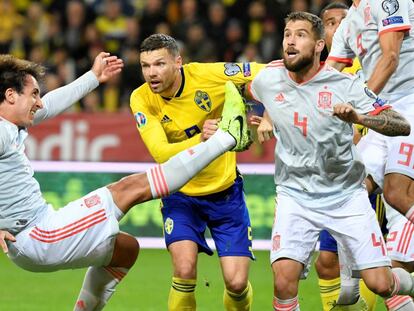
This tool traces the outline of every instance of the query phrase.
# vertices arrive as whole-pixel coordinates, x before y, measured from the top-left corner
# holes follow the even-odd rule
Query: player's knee
[[[109,266],[118,267],[131,268],[136,261],[139,253],[140,247],[138,242],[136,238],[128,234],[124,233],[120,233],[117,237],[115,242],[112,259]]]
[[[177,277],[184,279],[195,279],[196,277],[196,263],[192,261],[188,260],[179,260],[181,261],[175,263],[175,270],[174,275]]]
[[[382,297],[389,297],[392,293],[392,287],[390,283],[381,284],[377,283],[375,285],[367,286],[371,291],[378,295]]]
[[[317,260],[315,262],[315,267],[319,278],[327,280],[332,279],[339,277],[339,267],[336,254],[334,254],[335,258],[333,258],[330,256],[318,256]]]
[[[277,293],[278,297],[283,298],[283,299],[295,297],[298,293],[298,284],[297,282],[285,277],[281,276],[275,276],[274,281],[275,292]]]
[[[336,253],[332,252],[325,251],[321,251],[315,263],[315,267],[319,278],[324,279],[333,279],[339,277],[339,268],[338,257]]]
[[[363,279],[368,288],[373,292],[378,295],[382,297],[389,297],[392,293],[393,288],[392,281],[388,274],[377,274],[375,277],[367,279]]]
[[[242,293],[246,288],[248,284],[248,280],[245,278],[235,277],[230,280],[226,280],[226,289],[234,293]]]

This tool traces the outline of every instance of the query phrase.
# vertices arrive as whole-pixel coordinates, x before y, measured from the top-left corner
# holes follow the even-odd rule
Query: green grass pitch
[[[0,311],[71,311],[80,288],[85,270],[70,270],[51,273],[35,273],[27,272],[17,267],[4,255],[0,253],[0,277],[1,281],[0,300]],[[169,256],[166,250],[159,250],[143,249],[136,264],[119,286],[116,293],[107,306],[105,310],[112,311],[154,311],[167,310],[167,302],[170,283],[171,268]],[[198,311],[210,311],[223,310],[222,300],[223,286],[217,255],[209,256],[200,253],[198,269],[198,282],[196,291]],[[250,279],[254,290],[254,296],[253,311],[272,310],[272,278],[267,251],[258,251],[254,253],[258,259],[251,265]],[[299,296],[300,300],[301,310],[308,311],[321,310],[317,281],[313,268],[307,281],[301,281]],[[385,310],[378,298],[376,311]]]

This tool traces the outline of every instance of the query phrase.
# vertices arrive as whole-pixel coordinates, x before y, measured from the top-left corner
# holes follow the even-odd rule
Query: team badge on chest
[[[198,107],[204,111],[206,112],[210,112],[211,110],[211,105],[212,107],[211,101],[209,96],[206,92],[198,90],[197,90],[195,94],[194,100],[197,106]]]
[[[318,101],[318,108],[324,109],[328,109],[332,108],[332,94],[331,92],[323,91],[321,92],[319,92]]]

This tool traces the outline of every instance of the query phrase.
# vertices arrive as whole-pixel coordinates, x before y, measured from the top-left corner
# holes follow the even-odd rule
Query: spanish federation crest
[[[197,106],[201,109],[206,112],[210,112],[211,110],[211,105],[212,107],[211,101],[208,94],[207,93],[203,91],[197,90],[195,94],[194,100]]]
[[[165,234],[166,232],[169,236],[172,233],[174,225],[174,221],[169,217],[165,220],[164,226]]]
[[[318,103],[318,108],[324,109],[328,109],[332,108],[332,94],[331,92],[323,91],[321,92],[319,92]]]

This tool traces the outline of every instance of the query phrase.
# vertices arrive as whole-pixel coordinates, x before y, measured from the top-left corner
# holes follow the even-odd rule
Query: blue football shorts
[[[164,236],[167,247],[174,242],[184,240],[191,240],[198,244],[199,252],[204,252],[211,256],[213,253],[206,241],[205,234],[206,228],[208,227],[215,244],[219,257],[228,256],[244,256],[254,259],[252,248],[252,235],[250,221],[247,207],[245,203],[243,188],[243,181],[241,177],[237,177],[234,184],[226,190],[216,193],[203,196],[189,196],[179,192],[173,194],[163,199],[161,208],[164,224]]]

